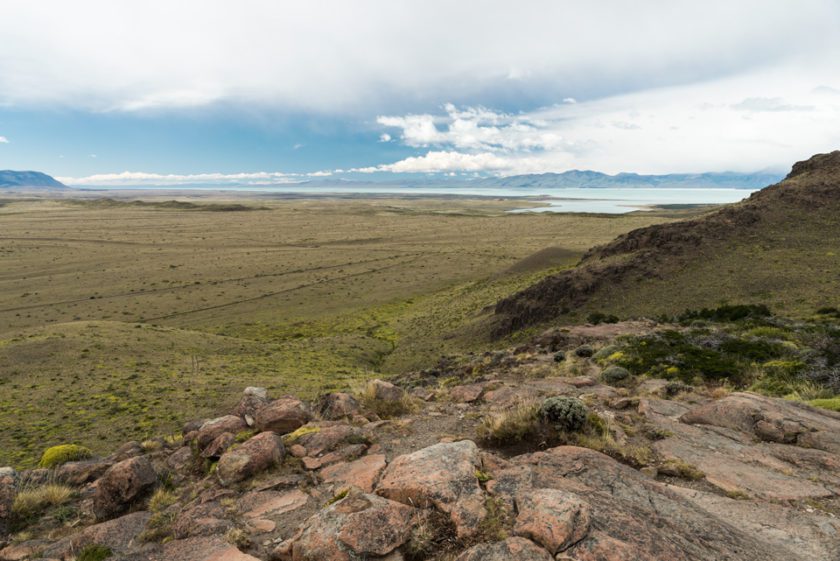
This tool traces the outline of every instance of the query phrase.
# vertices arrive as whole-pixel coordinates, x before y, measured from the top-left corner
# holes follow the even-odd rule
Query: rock
[[[255,421],[256,427],[261,431],[272,431],[281,435],[289,433],[299,428],[308,422],[311,417],[304,403],[300,400],[291,396],[285,396],[271,402],[257,413]]]
[[[479,544],[470,548],[457,557],[456,561],[554,561],[553,557],[544,549],[523,537],[512,537],[500,542]]]
[[[157,477],[150,461],[146,456],[140,456],[121,461],[109,468],[96,483],[93,499],[93,512],[97,519],[104,519],[119,513],[126,509],[130,503],[140,498],[156,484]]]
[[[428,388],[422,387],[416,387],[412,388],[410,392],[412,396],[427,402],[432,400],[436,397],[436,392]]]
[[[336,484],[345,487],[354,486],[368,493],[373,492],[375,484],[386,465],[385,456],[380,454],[366,456],[351,462],[342,462],[323,468],[319,474],[324,482]]]
[[[152,514],[147,511],[140,511],[125,515],[121,517],[87,527],[77,536],[72,541],[73,549],[78,551],[88,545],[95,544],[106,546],[118,554],[127,553],[137,542],[138,536],[143,532]]]
[[[452,387],[449,392],[450,399],[454,402],[465,403],[469,403],[477,401],[480,397],[485,388],[485,384],[478,383],[474,384],[462,385]]]
[[[588,376],[578,376],[574,377],[565,379],[565,382],[577,388],[592,386],[596,385],[596,381],[592,377]]]
[[[479,450],[473,441],[461,441],[452,443],[441,443],[395,458],[384,472],[376,490],[379,495],[406,504],[422,507],[432,506],[450,515],[459,537],[467,537],[476,533],[479,523],[485,518],[484,496],[475,474],[480,465]]]
[[[114,454],[109,459],[114,463],[120,462],[127,459],[142,455],[145,453],[141,443],[136,441],[129,441],[120,446]]]
[[[245,430],[247,426],[245,422],[241,417],[233,415],[228,415],[217,418],[205,422],[198,430],[195,439],[198,449],[202,451],[218,437],[224,433],[238,434],[241,431]]]
[[[335,392],[324,395],[321,399],[319,405],[319,412],[322,418],[328,420],[337,420],[347,418],[351,418],[361,410],[360,404],[352,395],[342,392]]]
[[[362,444],[350,445],[316,458],[309,456],[303,458],[302,463],[307,470],[315,470],[341,461],[345,461],[357,458],[363,454],[367,447]]]
[[[231,414],[243,418],[248,426],[253,426],[256,416],[260,410],[268,405],[269,401],[265,388],[253,387],[248,387],[245,390],[238,404],[231,412]],[[249,418],[252,422],[248,422]]]
[[[691,424],[701,424],[727,428],[755,435],[759,439],[767,441],[795,444],[811,448],[816,448],[835,454],[840,454],[840,416],[790,401],[772,398],[749,393],[740,392],[731,394],[721,399],[701,405],[685,413],[681,418],[683,422]]]
[[[103,475],[115,462],[100,460],[84,460],[82,461],[65,463],[55,469],[55,475],[56,480],[71,486],[81,486],[97,479]]]
[[[219,537],[197,537],[174,540],[167,543],[158,551],[142,558],[145,561],[259,561],[259,559],[242,552]]]
[[[299,489],[294,489],[286,492],[266,491],[248,494],[240,500],[240,505],[245,511],[244,516],[249,519],[259,519],[268,516],[272,516],[281,515],[302,508],[309,502],[311,497]]]
[[[2,543],[2,539],[6,534],[8,530],[8,523],[12,513],[12,508],[17,490],[17,473],[12,467],[4,467],[0,469],[0,543]]]
[[[225,451],[235,442],[236,436],[229,432],[225,432],[216,437],[201,453],[201,457],[209,459],[219,459]]]
[[[193,503],[178,512],[172,525],[172,530],[175,537],[180,539],[189,537],[223,535],[234,527],[233,521],[227,519],[228,514],[217,499],[204,502]]]
[[[268,431],[256,435],[240,445],[225,452],[221,457],[217,465],[217,475],[222,485],[229,485],[251,477],[258,473],[281,463],[285,455],[284,447],[281,439],[276,433]]]
[[[297,535],[281,545],[275,553],[276,558],[292,561],[320,560],[325,561],[350,561],[388,555],[406,542],[409,538],[414,521],[415,509],[371,494],[352,493],[312,516]]]
[[[185,475],[191,470],[193,463],[193,452],[189,446],[182,446],[174,452],[170,454],[166,461],[167,467],[180,474]]]
[[[305,457],[307,453],[306,448],[299,444],[294,444],[289,447],[289,452],[292,456],[297,458],[301,458]]]
[[[398,401],[404,398],[405,393],[403,389],[389,382],[383,381],[378,379],[374,379],[368,384],[373,390],[373,397],[378,400],[389,401]]]
[[[311,427],[312,431],[305,433],[296,439],[295,443],[304,446],[309,456],[318,456],[335,449],[341,444],[355,437],[360,438],[361,434],[359,429],[344,423],[326,422],[328,423],[311,423],[303,426],[303,431]]]
[[[580,541],[589,531],[591,520],[590,506],[577,495],[554,489],[535,489],[519,494],[516,498],[517,516],[514,529],[515,534],[528,538],[542,545],[553,555]]]

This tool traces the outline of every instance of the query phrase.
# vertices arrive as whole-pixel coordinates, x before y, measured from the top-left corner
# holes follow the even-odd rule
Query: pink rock
[[[449,392],[450,399],[455,402],[466,403],[477,401],[484,390],[485,384],[478,383],[474,384],[462,385],[452,387]]]
[[[325,394],[320,400],[319,411],[322,418],[329,420],[336,420],[351,417],[360,412],[361,407],[357,400],[348,393],[340,392]]]
[[[291,396],[285,396],[273,401],[258,412],[255,419],[256,427],[261,431],[272,431],[281,435],[293,432],[308,422],[311,417],[306,405],[300,400]]]
[[[234,415],[228,415],[207,421],[198,430],[195,439],[199,449],[203,450],[219,436],[224,433],[230,433],[235,435],[248,427],[242,418]]]
[[[98,519],[103,519],[114,515],[126,509],[132,501],[139,498],[154,486],[157,480],[156,474],[149,459],[145,456],[139,456],[122,461],[109,468],[97,482],[93,498],[93,512]]]
[[[203,458],[213,459],[217,459],[235,442],[236,438],[234,434],[227,432],[221,434],[217,437],[200,453]]]
[[[544,549],[526,539],[519,537],[512,537],[500,542],[476,545],[461,554],[455,561],[553,561],[553,557]]]
[[[529,538],[545,547],[550,553],[555,554],[566,549],[584,538],[589,531],[591,520],[591,511],[588,503],[572,493],[554,489],[534,489],[522,493],[516,497],[517,516],[514,531],[518,535]]]
[[[385,455],[379,454],[365,456],[355,461],[338,463],[324,468],[320,471],[320,475],[325,483],[332,483],[344,486],[354,486],[368,493],[372,492],[375,484],[386,465]]]

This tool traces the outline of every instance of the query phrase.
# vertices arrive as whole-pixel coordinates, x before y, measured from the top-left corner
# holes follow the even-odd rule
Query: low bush
[[[576,431],[583,427],[587,418],[588,410],[584,404],[577,398],[566,397],[561,396],[547,398],[541,405],[539,409],[539,417],[550,424],[557,430],[572,432]]]
[[[687,322],[698,319],[720,322],[733,322],[747,319],[766,318],[771,316],[772,314],[766,305],[725,305],[715,308],[704,308],[700,310],[687,310],[677,317],[682,322]]]
[[[83,446],[72,444],[64,444],[51,447],[44,451],[38,466],[44,468],[53,468],[68,462],[82,460],[90,458],[93,454],[91,450]]]
[[[79,553],[76,558],[77,561],[102,561],[112,556],[113,554],[112,550],[107,546],[96,544],[91,544],[84,547]]]
[[[609,385],[616,385],[623,384],[630,380],[632,375],[627,369],[616,365],[611,365],[604,369],[601,374],[601,377],[604,382]]]

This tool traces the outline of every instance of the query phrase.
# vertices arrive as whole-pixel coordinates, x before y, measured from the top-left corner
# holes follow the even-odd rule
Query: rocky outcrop
[[[228,415],[207,421],[201,425],[195,436],[195,441],[199,449],[203,451],[208,446],[217,438],[226,432],[235,435],[247,428],[245,421],[240,417],[233,415]]]
[[[339,420],[345,418],[350,418],[357,414],[361,411],[361,407],[357,400],[350,394],[342,392],[336,392],[327,394],[321,398],[319,405],[319,413],[323,419],[330,420]]]
[[[485,544],[480,544],[472,547],[459,556],[455,561],[551,561],[555,559],[547,551],[528,540],[520,537],[512,537],[500,542]]]
[[[307,561],[316,559],[326,561],[348,561],[382,557],[394,551],[409,539],[416,509],[374,495],[359,493],[351,493],[310,518],[298,534],[278,547],[274,554],[275,558],[286,561]]]
[[[481,520],[485,517],[484,495],[476,477],[476,471],[480,466],[479,450],[473,441],[437,444],[394,459],[385,471],[376,489],[377,494],[396,501],[421,507],[432,506],[450,515],[459,536],[463,538],[475,533]]]
[[[589,532],[591,520],[590,508],[588,504],[575,494],[555,489],[531,489],[521,492],[515,499],[518,514],[515,523],[514,532],[518,535],[526,537],[542,545],[553,555],[565,550],[585,537]]]
[[[96,483],[93,499],[93,512],[97,519],[105,519],[126,510],[132,502],[143,497],[157,482],[157,475],[149,459],[144,456],[140,456],[122,461],[109,468]]]

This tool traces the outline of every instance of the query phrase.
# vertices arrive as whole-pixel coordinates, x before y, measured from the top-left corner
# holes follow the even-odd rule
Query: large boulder
[[[104,522],[87,527],[72,539],[73,549],[78,551],[91,544],[96,544],[108,547],[115,553],[120,554],[125,553],[140,543],[139,536],[145,529],[152,514],[147,511],[138,511]]]
[[[516,499],[517,515],[514,531],[517,535],[526,537],[542,545],[553,555],[578,542],[587,535],[590,527],[591,517],[589,505],[575,494],[555,489],[536,489],[519,494]]]
[[[554,559],[547,551],[528,540],[520,537],[512,537],[500,542],[479,544],[468,549],[458,557],[455,561],[553,561]]]
[[[242,417],[231,415],[227,415],[222,417],[217,418],[204,422],[198,430],[195,436],[195,440],[199,450],[202,451],[218,437],[225,433],[236,434],[248,428]]]
[[[323,422],[319,423],[309,423],[300,430],[303,434],[294,440],[294,443],[304,446],[308,456],[319,456],[336,449],[354,438],[362,439],[361,431],[357,428],[345,423],[331,422]]]
[[[377,400],[388,401],[400,401],[405,395],[405,391],[401,388],[389,382],[377,379],[375,379],[369,382],[369,387],[372,393],[372,397]]]
[[[456,528],[458,536],[464,538],[475,534],[481,521],[486,515],[483,492],[476,477],[476,471],[480,465],[479,450],[473,441],[461,441],[452,443],[441,443],[395,458],[383,474],[376,491],[379,495],[406,504],[422,507],[433,506],[443,512],[449,514]]]
[[[272,431],[281,435],[289,433],[309,422],[311,416],[304,402],[292,396],[284,396],[263,407],[256,415],[255,424],[259,431]]]
[[[82,461],[68,462],[55,469],[55,479],[63,483],[73,486],[81,486],[97,479],[103,475],[115,462],[104,460],[84,460]]]
[[[141,497],[154,486],[157,480],[157,476],[151,463],[146,456],[140,456],[121,461],[108,469],[96,483],[96,487],[93,496],[93,512],[97,519],[103,519],[111,517],[127,509],[130,504]]]
[[[220,458],[217,467],[217,474],[220,481],[223,485],[229,485],[250,478],[258,473],[281,463],[285,455],[285,450],[281,438],[276,433],[268,431],[254,436],[240,445],[227,450]]]
[[[360,412],[361,408],[359,403],[352,395],[342,392],[335,392],[324,395],[321,399],[319,405],[319,413],[321,417],[327,420],[337,420],[345,418],[349,418]]]
[[[405,543],[409,539],[415,518],[415,509],[408,506],[373,495],[355,492],[329,506],[310,518],[296,536],[281,544],[275,552],[275,557],[287,561],[354,561],[358,559],[378,558],[389,554]]]

